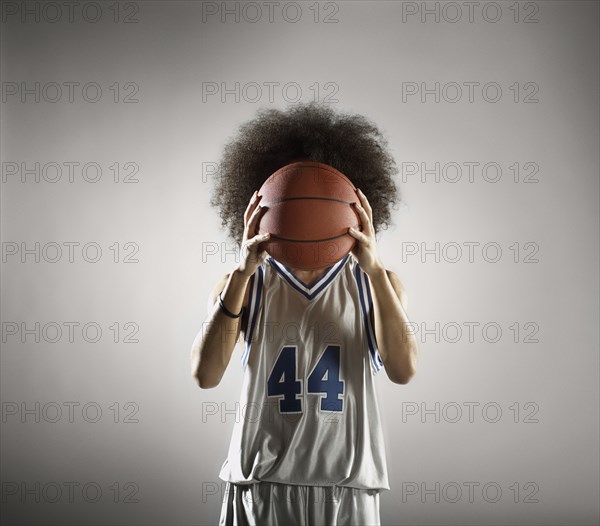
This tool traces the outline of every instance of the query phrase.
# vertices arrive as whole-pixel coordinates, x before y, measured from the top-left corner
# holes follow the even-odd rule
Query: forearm
[[[241,318],[231,318],[224,313],[216,300],[209,315],[206,319],[192,346],[192,372],[200,387],[206,388],[215,387],[220,381],[227,367],[236,344],[240,329]],[[242,307],[245,291],[249,278],[243,275],[235,269],[230,275],[221,295],[223,303],[230,312],[239,313]]]
[[[416,372],[417,350],[417,344],[415,336],[410,328],[410,322],[399,297],[394,289],[385,268],[369,273],[369,280],[372,290],[375,328],[375,334],[379,352],[387,373],[391,380],[397,383],[407,383]]]

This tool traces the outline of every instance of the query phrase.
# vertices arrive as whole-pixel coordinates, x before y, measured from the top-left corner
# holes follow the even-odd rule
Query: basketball
[[[347,231],[350,226],[361,230],[359,217],[353,208],[352,203],[360,203],[356,189],[350,180],[336,169],[326,164],[315,162],[295,162],[279,169],[264,182],[258,193],[261,198],[260,205],[266,207],[260,218],[257,229],[258,234],[271,233],[270,239],[260,244],[270,256],[289,267],[305,270],[321,269],[331,266],[347,255],[357,242]]]

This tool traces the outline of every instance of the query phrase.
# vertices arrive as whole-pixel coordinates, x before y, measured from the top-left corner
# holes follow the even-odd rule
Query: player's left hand
[[[350,227],[348,233],[357,240],[355,247],[351,251],[357,259],[361,269],[369,275],[373,272],[378,271],[386,269],[385,268],[378,255],[374,229],[372,218],[372,209],[365,195],[358,188],[358,195],[362,204],[355,203],[355,208],[361,220],[362,228],[361,232]]]

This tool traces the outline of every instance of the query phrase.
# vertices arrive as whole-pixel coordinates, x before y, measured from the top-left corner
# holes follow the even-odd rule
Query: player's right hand
[[[258,196],[258,191],[255,191],[244,213],[244,230],[240,254],[240,262],[237,270],[245,276],[248,277],[252,276],[263,261],[267,255],[266,251],[260,247],[260,243],[269,239],[271,233],[265,233],[261,235],[256,235],[256,228],[260,214],[267,209],[259,204],[261,197]]]

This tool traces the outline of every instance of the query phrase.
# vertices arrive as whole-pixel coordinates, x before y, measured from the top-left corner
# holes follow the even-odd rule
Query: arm
[[[417,356],[417,340],[410,330],[409,321],[403,306],[406,302],[402,285],[394,273],[386,270],[377,253],[375,234],[372,222],[372,209],[367,199],[360,189],[358,195],[362,204],[356,203],[355,206],[361,221],[362,231],[350,228],[349,232],[357,241],[356,246],[352,250],[357,259],[362,270],[368,275],[372,290],[374,315],[374,328],[379,352],[388,376],[395,383],[406,384],[415,375]]]
[[[234,348],[240,334],[242,317],[232,318],[224,313],[217,301],[218,294],[222,291],[221,299],[226,309],[233,313],[239,313],[243,307],[247,308],[250,278],[265,258],[267,253],[260,247],[261,242],[266,241],[270,234],[255,235],[257,220],[265,207],[260,206],[258,192],[254,192],[244,214],[244,230],[240,255],[240,264],[231,274],[227,274],[215,288],[208,302],[209,314],[193,343],[191,353],[191,362],[192,374],[201,388],[211,388],[218,385],[228,365]]]
[[[191,356],[192,374],[200,388],[211,388],[218,385],[229,363],[232,353],[241,331],[241,317],[235,319],[228,316],[222,311],[218,304],[218,294],[222,291],[222,300],[227,309],[238,314],[242,308],[247,306],[249,277],[244,276],[236,269],[231,274],[227,274],[215,288],[208,299],[208,316],[204,322],[192,345]]]
[[[404,291],[398,278],[394,273],[382,267],[369,273],[369,279],[372,291],[375,323],[374,327],[378,349],[388,377],[395,383],[406,384],[414,375],[416,371],[417,355],[417,342],[415,336],[410,329],[409,320],[404,309],[406,302]]]

